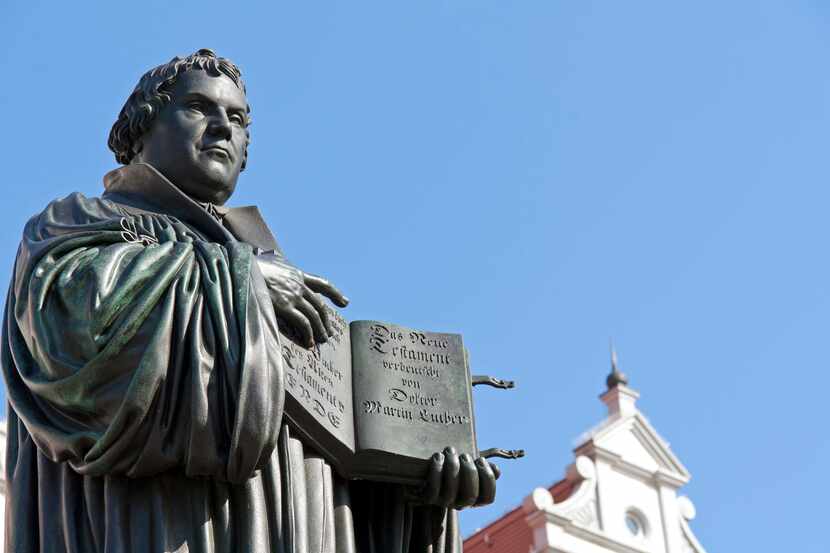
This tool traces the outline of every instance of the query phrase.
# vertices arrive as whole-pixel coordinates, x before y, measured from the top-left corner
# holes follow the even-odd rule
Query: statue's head
[[[119,163],[126,164],[142,162],[152,165],[181,190],[195,200],[223,204],[233,193],[240,172],[245,168],[249,140],[250,112],[240,71],[231,61],[216,56],[211,50],[204,49],[184,58],[176,58],[145,73],[127,100],[110,132],[109,145]]]

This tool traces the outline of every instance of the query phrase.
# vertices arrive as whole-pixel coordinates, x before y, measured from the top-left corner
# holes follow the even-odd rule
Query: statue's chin
[[[239,174],[239,170],[234,163],[226,159],[217,159],[217,156],[200,156],[196,159],[190,158],[189,163],[182,162],[167,164],[162,161],[139,158],[133,161],[150,164],[180,190],[193,200],[200,202],[208,202],[219,205],[224,204],[234,192]]]
[[[199,175],[195,175],[187,180],[183,180],[182,185],[175,184],[192,199],[201,202],[208,202],[219,205],[224,204],[231,196],[235,190],[237,174],[230,178],[227,171],[209,167]]]

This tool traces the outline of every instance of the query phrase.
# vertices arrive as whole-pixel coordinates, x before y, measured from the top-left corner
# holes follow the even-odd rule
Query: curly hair
[[[172,100],[171,90],[180,75],[189,70],[202,70],[213,76],[225,76],[231,79],[242,92],[246,92],[239,68],[228,59],[219,57],[210,49],[202,49],[184,58],[175,57],[169,62],[152,69],[143,75],[121,110],[109,134],[108,145],[115,155],[117,162],[125,165],[130,163],[133,158],[140,150],[140,138],[151,126],[155,118],[166,104]],[[247,106],[246,128],[247,142],[241,168],[243,171],[247,163],[247,146],[250,142],[250,106]]]

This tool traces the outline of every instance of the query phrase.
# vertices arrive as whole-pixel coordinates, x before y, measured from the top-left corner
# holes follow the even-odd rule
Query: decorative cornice
[[[653,471],[642,467],[627,460],[617,453],[592,442],[588,442],[576,450],[577,454],[595,458],[603,461],[619,472],[648,484],[667,485],[674,488],[678,488],[688,483],[688,479],[667,470],[661,467]]]
[[[560,528],[565,532],[573,536],[617,553],[650,553],[649,551],[631,544],[621,542],[612,538],[597,530],[576,524],[571,520],[560,516],[555,513],[547,512],[547,522]]]
[[[676,489],[681,487],[687,484],[689,480],[688,478],[684,478],[661,468],[654,472],[653,477],[654,482],[660,485],[664,485]]]
[[[638,412],[634,417],[637,422],[632,428],[632,432],[639,438],[641,442],[662,464],[681,477],[686,484],[691,477],[689,472],[672,451],[668,445],[660,436],[655,429],[642,414]]]
[[[577,538],[597,545],[615,553],[649,553],[648,551],[639,547],[616,540],[593,528],[580,524],[557,509],[549,492],[543,488],[537,488],[523,501],[523,509],[527,515],[525,519],[529,527],[537,529],[546,525],[551,525]],[[548,543],[540,544],[543,548],[538,551],[552,551],[555,544]],[[547,541],[550,537],[550,532],[545,532]]]

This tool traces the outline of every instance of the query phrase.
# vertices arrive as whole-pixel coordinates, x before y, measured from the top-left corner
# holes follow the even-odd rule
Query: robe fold
[[[25,226],[7,299],[0,359],[9,399],[5,550],[9,553],[329,553],[461,553],[456,511],[408,504],[399,485],[343,481],[324,459],[294,436],[282,419],[285,389],[277,320],[255,257],[259,252],[279,249],[255,208],[221,209],[219,220],[186,196],[149,165],[135,163],[108,174],[102,198],[87,198],[77,193],[52,203]]]

